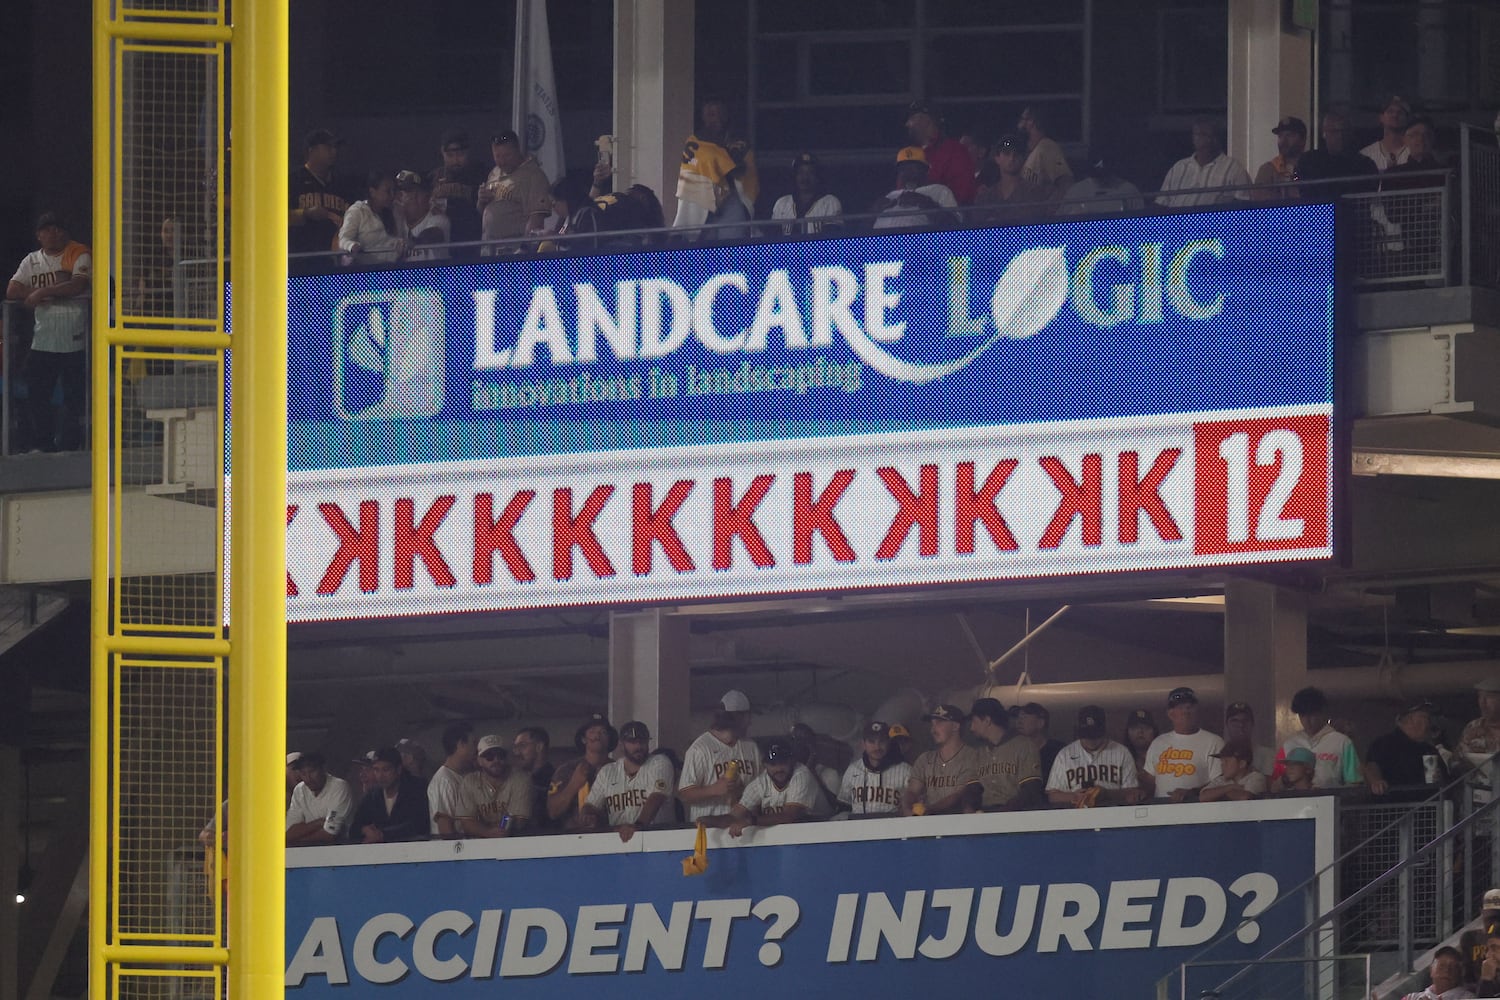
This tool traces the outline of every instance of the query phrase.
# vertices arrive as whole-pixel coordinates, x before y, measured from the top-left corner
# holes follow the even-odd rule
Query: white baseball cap
[[[298,763],[301,759],[303,755],[301,751],[294,751],[287,754],[286,759],[286,765],[291,766]]]
[[[1482,902],[1482,909],[1500,909],[1500,888],[1492,888],[1485,893]]]
[[[501,736],[492,734],[483,737],[478,741],[477,754],[482,755],[488,751],[497,748],[505,750],[507,745]]]
[[[722,696],[721,703],[723,710],[730,712],[748,712],[752,709],[748,697],[742,692],[736,689],[731,689]]]

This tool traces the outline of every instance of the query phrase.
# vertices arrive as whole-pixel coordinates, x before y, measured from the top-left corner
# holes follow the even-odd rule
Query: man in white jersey
[[[799,822],[807,819],[818,795],[817,782],[808,768],[799,761],[796,750],[788,743],[771,745],[766,755],[764,771],[748,784],[739,802],[733,806],[728,825],[729,836],[739,837],[747,826],[768,826]]]
[[[633,721],[625,724],[620,731],[621,757],[598,770],[580,815],[580,828],[597,830],[602,826],[615,830],[623,842],[628,842],[638,829],[671,823],[671,811],[665,807],[673,795],[673,768],[670,760],[664,755],[650,755],[650,734],[645,722]]]
[[[437,769],[427,787],[429,823],[429,836],[453,839],[460,835],[456,820],[465,810],[465,799],[462,782],[463,777],[474,769],[476,753],[471,724],[465,722],[451,723],[444,731],[442,741],[446,756],[444,763]]]
[[[1167,714],[1173,728],[1157,737],[1147,750],[1146,764],[1155,779],[1155,797],[1180,802],[1196,798],[1196,791],[1220,774],[1219,762],[1214,756],[1223,746],[1223,738],[1198,727],[1198,700],[1194,691],[1187,687],[1177,687],[1168,694]]]
[[[34,230],[39,248],[25,257],[8,283],[5,298],[33,312],[33,336],[25,371],[33,428],[33,447],[47,452],[76,450],[82,443],[86,377],[84,350],[90,319],[92,257],[88,246],[70,239],[58,215],[46,211],[38,217]],[[54,393],[61,386],[65,421],[57,427],[52,404]]]
[[[1047,780],[1047,797],[1051,803],[1061,805],[1100,805],[1135,804],[1141,795],[1133,754],[1122,745],[1107,737],[1104,713],[1098,706],[1086,706],[1078,712],[1076,732],[1078,738],[1058,751]]]
[[[342,779],[328,775],[323,754],[314,751],[301,754],[297,764],[301,780],[293,791],[286,817],[286,845],[290,847],[311,846],[336,843],[342,840],[354,812],[355,802],[349,784]]]
[[[911,777],[911,767],[892,744],[887,724],[881,721],[873,721],[866,726],[862,736],[862,756],[854,760],[844,773],[837,798],[854,816],[895,815],[899,812],[901,795]]]
[[[697,738],[685,752],[677,798],[686,806],[688,823],[718,819],[714,825],[724,826],[733,805],[739,801],[747,784],[757,776],[762,768],[759,745],[745,737],[750,725],[751,706],[747,696],[737,690],[729,690],[722,698],[709,730]]]
[[[505,741],[498,735],[491,734],[480,738],[477,747],[478,769],[463,776],[461,785],[465,804],[455,820],[461,836],[484,838],[510,837],[524,833],[531,820],[534,799],[532,784],[529,775],[510,766]]]

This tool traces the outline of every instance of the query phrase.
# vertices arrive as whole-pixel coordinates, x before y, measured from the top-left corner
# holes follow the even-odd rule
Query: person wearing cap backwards
[[[1254,751],[1250,743],[1243,741],[1228,742],[1213,756],[1219,761],[1220,773],[1199,790],[1199,802],[1210,802],[1223,800],[1242,801],[1259,797],[1267,793],[1267,776],[1256,770],[1253,763]]]
[[[451,240],[463,243],[478,241],[481,233],[481,220],[476,206],[479,187],[485,182],[487,172],[483,165],[473,160],[470,155],[470,133],[463,129],[450,129],[441,136],[440,152],[442,163],[427,174],[434,210],[443,214],[449,220]],[[471,254],[475,248],[467,246],[460,253]]]
[[[85,344],[90,322],[92,256],[89,247],[71,239],[56,213],[42,212],[33,229],[39,248],[23,258],[7,285],[5,299],[33,311],[33,334],[25,371],[34,436],[32,447],[47,452],[76,450],[82,444],[87,380]],[[63,425],[57,428],[52,401],[55,388],[62,391]]]
[[[1075,741],[1064,746],[1057,754],[1046,781],[1046,797],[1052,804],[1079,806],[1087,804],[1098,805],[1135,804],[1141,796],[1134,756],[1126,747],[1108,738],[1103,710],[1097,706],[1086,706],[1078,711]]]
[[[1323,692],[1315,687],[1306,687],[1295,693],[1290,706],[1292,713],[1298,716],[1303,730],[1284,740],[1278,762],[1293,748],[1300,747],[1313,751],[1317,761],[1313,777],[1314,788],[1334,788],[1359,784],[1363,781],[1363,773],[1357,752],[1351,739],[1331,726],[1328,701]]]
[[[559,766],[554,773],[546,799],[547,814],[552,823],[564,829],[575,829],[579,823],[582,797],[599,771],[610,762],[610,756],[619,744],[619,734],[602,713],[595,713],[575,732],[574,745],[580,756]]]
[[[404,259],[409,262],[447,260],[451,253],[446,246],[432,247],[431,244],[447,244],[450,239],[451,224],[449,219],[434,208],[430,193],[429,183],[416,171],[402,170],[397,173],[395,180],[397,194],[396,217],[398,236],[406,243],[407,251]]]
[[[1419,789],[1406,797],[1424,798],[1430,793],[1426,787],[1433,782],[1428,773],[1428,761],[1423,758],[1430,758],[1432,775],[1440,785],[1446,783],[1447,769],[1439,750],[1429,739],[1434,706],[1424,701],[1409,706],[1397,715],[1394,729],[1372,741],[1365,755],[1364,776],[1371,793],[1377,796],[1387,795],[1393,786]]]
[[[304,163],[292,173],[289,184],[290,209],[288,238],[290,252],[294,254],[328,251],[334,248],[345,215],[355,197],[349,184],[335,172],[342,140],[326,129],[317,129],[306,135]]]
[[[625,724],[620,731],[621,756],[598,771],[579,817],[579,826],[583,829],[598,829],[601,825],[616,832],[623,842],[628,842],[638,829],[671,824],[673,818],[669,803],[673,794],[673,765],[667,756],[650,754],[650,731],[644,722],[632,721]]]
[[[1173,729],[1160,735],[1153,741],[1146,754],[1148,768],[1154,780],[1154,796],[1158,799],[1169,799],[1174,802],[1186,801],[1196,796],[1197,791],[1219,773],[1218,761],[1213,757],[1223,746],[1224,742],[1220,736],[1200,728],[1198,721],[1198,700],[1194,691],[1187,687],[1178,687],[1168,693],[1167,714]]]
[[[286,847],[313,846],[340,842],[349,825],[355,804],[349,784],[341,778],[328,775],[323,755],[317,751],[301,754],[297,765],[301,780],[294,790],[286,815]]]
[[[1273,790],[1281,792],[1309,792],[1314,790],[1313,777],[1318,759],[1311,749],[1299,746],[1287,751],[1284,757],[1278,761],[1279,776],[1273,776]]]
[[[393,746],[376,749],[371,768],[376,785],[359,803],[350,826],[349,834],[351,841],[365,844],[421,840],[427,837],[430,826],[427,797],[421,781],[403,770],[401,754]]]
[[[837,797],[839,803],[854,816],[893,815],[899,811],[901,796],[911,775],[911,765],[905,761],[901,752],[893,743],[890,733],[894,728],[881,721],[872,721],[864,729],[861,741],[862,755],[850,763],[841,780]]]
[[[727,817],[719,817],[714,824],[724,823],[731,837],[739,837],[747,826],[768,826],[800,822],[811,818],[810,813],[818,795],[817,782],[807,767],[799,761],[795,748],[788,742],[774,743],[767,751],[764,770],[747,785],[739,801],[732,808]]]
[[[531,782],[526,774],[510,767],[505,742],[499,735],[491,734],[480,738],[477,747],[478,768],[462,777],[462,807],[455,819],[462,837],[495,838],[524,834],[531,819],[533,800]]]
[[[919,100],[910,105],[905,127],[909,139],[914,146],[920,149],[929,168],[928,182],[948,189],[958,204],[968,205],[974,202],[977,189],[975,164],[968,150],[958,139],[944,135],[940,119],[932,105]]]
[[[685,805],[689,823],[729,814],[734,804],[739,801],[747,784],[760,773],[761,755],[757,743],[746,738],[750,726],[751,708],[747,695],[737,690],[730,690],[724,694],[714,716],[710,729],[698,737],[685,752],[677,797]]]
[[[950,209],[958,207],[952,192],[947,186],[929,181],[929,167],[923,149],[911,145],[898,151],[896,159],[896,188],[873,204],[870,212],[880,216],[873,223],[873,229],[928,227],[939,224],[941,216],[923,214],[924,209]]]
[[[976,812],[980,808],[984,790],[980,776],[981,759],[978,750],[963,743],[962,730],[966,717],[958,707],[944,703],[923,717],[929,722],[934,748],[921,754],[913,764],[912,773],[902,797],[901,814],[905,816]]]
[[[1297,188],[1291,184],[1297,179],[1298,164],[1307,144],[1307,125],[1301,119],[1293,116],[1284,116],[1272,131],[1277,137],[1278,155],[1260,166],[1254,179],[1257,189],[1251,193],[1254,200],[1296,200],[1299,196]]]
[[[446,727],[441,737],[446,758],[427,785],[431,836],[452,839],[460,835],[455,818],[464,812],[463,777],[475,769],[476,748],[471,724],[465,722],[455,722]]]
[[[825,219],[842,216],[842,204],[836,196],[826,191],[819,161],[812,153],[803,152],[793,161],[793,191],[777,200],[772,208],[771,219],[789,222],[801,219]],[[783,232],[788,234],[799,233],[814,235],[822,231],[823,225],[817,222],[807,222],[801,227],[783,226]]]
[[[997,699],[981,697],[972,704],[968,720],[969,731],[978,740],[979,776],[982,789],[980,806],[985,811],[1007,811],[1037,807],[1045,801],[1041,765],[1034,742],[1012,731],[1012,718]]]
[[[1241,701],[1229,704],[1225,710],[1224,737],[1226,743],[1243,742],[1252,745],[1254,769],[1267,776],[1274,774],[1277,751],[1275,747],[1259,745],[1254,742],[1254,711],[1249,703]]]
[[[1410,105],[1402,97],[1393,95],[1385,100],[1379,118],[1382,129],[1382,137],[1361,149],[1359,153],[1374,163],[1377,170],[1382,173],[1394,166],[1406,162],[1409,156],[1405,134],[1411,115]]]

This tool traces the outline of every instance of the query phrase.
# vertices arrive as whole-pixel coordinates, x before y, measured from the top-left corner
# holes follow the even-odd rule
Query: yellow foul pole
[[[284,993],[284,752],[286,725],[285,531],[286,461],[286,335],[288,160],[288,0],[256,0],[235,4],[231,67],[231,273],[233,322],[231,401],[232,436],[231,641],[229,680],[229,893],[230,995],[237,1000],[282,1000]]]

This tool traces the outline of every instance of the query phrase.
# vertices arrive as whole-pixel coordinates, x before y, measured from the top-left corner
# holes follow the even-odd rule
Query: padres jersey
[[[32,350],[48,353],[70,353],[82,350],[89,326],[90,293],[86,292],[80,295],[46,300],[35,309]],[[62,251],[55,255],[39,249],[25,256],[11,279],[30,290],[63,283],[77,276],[91,276],[92,257],[88,247],[76,241],[69,241]]]
[[[673,774],[671,762],[664,756],[656,755],[647,757],[633,777],[626,774],[623,761],[617,760],[606,765],[597,773],[586,803],[603,812],[610,827],[636,823],[643,808],[651,796],[662,793],[666,798],[659,808],[651,825],[658,826],[670,823],[675,818],[671,806]]]
[[[1048,777],[1046,788],[1050,791],[1076,792],[1091,787],[1113,790],[1137,788],[1139,783],[1133,755],[1122,745],[1112,740],[1106,740],[1097,751],[1090,752],[1080,740],[1076,740],[1059,751]]]
[[[952,758],[946,761],[942,760],[938,748],[923,753],[918,757],[912,768],[911,780],[916,781],[922,788],[922,801],[929,807],[948,798],[969,784],[980,784],[980,754],[972,747],[964,744]]]
[[[900,797],[912,774],[912,766],[904,761],[890,765],[878,771],[869,768],[862,756],[853,761],[843,776],[838,796],[838,800],[849,805],[854,815],[896,814],[899,810]]]
[[[983,787],[982,806],[988,808],[1003,806],[1014,800],[1024,782],[1041,780],[1040,759],[1037,747],[1030,740],[1020,737],[1012,737],[995,746],[981,747],[976,751],[979,759],[979,780]]]
[[[733,746],[726,745],[710,732],[705,732],[692,743],[684,755],[679,787],[696,787],[712,785],[722,777],[730,760],[739,760],[739,777],[748,785],[761,771],[761,759],[759,747],[753,740],[743,739]],[[721,803],[690,805],[687,809],[687,820],[692,824],[703,818],[727,814],[731,806]]]
[[[778,789],[768,773],[764,771],[748,784],[739,803],[755,815],[778,814],[784,812],[787,806],[795,804],[811,810],[820,794],[816,780],[806,766],[800,763],[795,766],[786,786]]]
[[[1224,745],[1220,736],[1201,729],[1194,733],[1184,735],[1168,731],[1158,736],[1147,750],[1147,762],[1155,781],[1155,796],[1159,798],[1169,797],[1176,789],[1198,789],[1220,773],[1218,761],[1213,757]]]
[[[477,818],[488,826],[497,826],[504,815],[530,819],[533,805],[533,787],[528,775],[514,770],[498,785],[482,770],[466,774],[461,781],[462,816]]]

